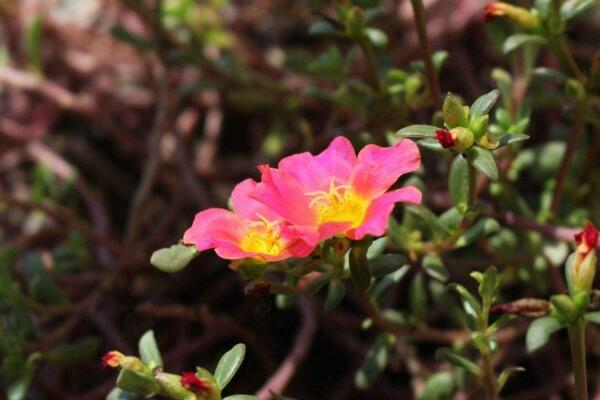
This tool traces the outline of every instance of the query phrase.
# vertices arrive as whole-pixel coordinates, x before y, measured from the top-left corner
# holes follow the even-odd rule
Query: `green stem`
[[[373,87],[378,93],[383,93],[383,85],[380,79],[378,69],[376,65],[375,58],[371,44],[365,39],[359,40],[359,44],[364,54],[367,64],[368,70]]]
[[[549,46],[552,52],[558,60],[561,65],[561,67],[573,77],[581,82],[584,82],[585,76],[575,61],[573,56],[567,44],[566,38],[564,34],[560,34],[549,39]]]
[[[490,352],[486,352],[482,354],[483,370],[484,374],[483,381],[486,396],[486,400],[497,400],[497,394],[496,379],[495,374],[493,368],[492,358]]]
[[[588,400],[587,386],[586,363],[585,340],[585,321],[581,318],[575,322],[568,326],[568,331],[572,356],[573,370],[575,381],[576,400]]]
[[[438,78],[433,63],[431,49],[427,33],[425,15],[425,11],[422,0],[411,0],[413,11],[415,24],[421,48],[423,53],[422,56],[426,69],[427,82],[429,90],[434,107],[439,108],[441,104],[441,99]]]

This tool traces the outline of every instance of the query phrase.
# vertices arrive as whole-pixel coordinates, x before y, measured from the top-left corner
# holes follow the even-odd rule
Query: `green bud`
[[[207,370],[197,366],[196,375],[206,383],[209,389],[204,393],[197,394],[197,400],[221,400],[221,390],[217,384],[215,379],[213,375]]]
[[[468,126],[468,106],[463,106],[459,99],[451,93],[448,93],[443,103],[442,110],[445,126],[449,129],[461,126]]]
[[[489,121],[489,115],[485,114],[487,115],[482,115],[472,120],[469,125],[470,129],[474,132],[475,140],[478,140],[484,136],[487,130]]]
[[[154,374],[155,379],[161,389],[160,394],[170,399],[177,400],[195,400],[196,398],[195,394],[182,386],[181,381],[181,376],[173,374],[167,373],[157,370]]]
[[[490,132],[488,132],[478,141],[478,145],[486,149],[492,150],[498,147],[498,140],[494,134]]]
[[[458,127],[450,130],[450,132],[456,141],[455,145],[453,147],[456,151],[463,152],[469,149],[473,146],[474,141],[474,137],[473,133],[470,129],[462,127]]]
[[[597,258],[595,250],[591,250],[586,254],[576,252],[567,259],[565,270],[566,277],[570,293],[574,294],[581,291],[588,292],[591,290],[595,275]]]
[[[568,295],[564,294],[560,294],[551,297],[550,300],[551,305],[550,308],[550,314],[560,320],[566,322],[572,322],[580,316],[580,312],[573,301]]]

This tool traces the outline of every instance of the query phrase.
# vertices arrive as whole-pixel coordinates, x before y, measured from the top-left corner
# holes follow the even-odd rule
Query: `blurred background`
[[[138,338],[146,330],[153,329],[171,371],[191,370],[196,365],[214,365],[220,354],[239,341],[248,345],[248,356],[232,386],[236,392],[252,393],[259,389],[301,339],[301,363],[284,393],[296,399],[408,399],[424,385],[427,374],[440,368],[432,354],[448,337],[417,344],[401,341],[386,372],[366,392],[355,389],[354,374],[364,358],[374,334],[361,330],[362,311],[348,298],[337,311],[326,313],[314,301],[286,308],[272,296],[259,293],[244,294],[244,282],[211,252],[201,255],[183,272],[168,275],[149,266],[152,251],[177,242],[200,209],[226,206],[230,190],[239,180],[257,176],[256,164],[273,162],[294,151],[319,151],[336,135],[347,135],[358,147],[369,142],[386,143],[386,135],[410,123],[429,123],[434,110],[426,96],[421,54],[409,0],[363,0],[353,2],[368,11],[373,60],[348,38],[330,33],[335,24],[332,2],[275,0],[0,0],[0,387],[14,399],[102,399],[115,386],[115,371],[103,369],[99,357],[111,349],[134,355]],[[485,25],[481,0],[425,0],[429,36],[435,56],[442,93],[454,91],[469,102],[496,86],[490,72],[499,65],[520,77],[519,62],[498,50],[510,27],[501,24]],[[517,378],[507,391],[507,398],[532,399],[560,395],[568,374],[567,352],[557,357],[557,343],[525,361],[522,325],[512,338],[507,361],[528,367],[528,381]],[[561,95],[554,85],[544,82],[532,83],[530,133],[533,146],[563,136],[568,129],[560,126]],[[600,39],[600,14],[595,8],[580,19],[569,34],[576,60],[589,66]],[[540,148],[528,160],[531,172],[520,185],[532,196],[538,196],[555,170],[561,144]],[[427,175],[426,201],[439,209],[447,203],[445,165],[424,152]],[[547,273],[534,282],[537,271],[515,272],[512,296],[547,293]],[[469,270],[490,264],[485,251],[461,263],[454,259],[453,280],[468,276]],[[371,61],[375,62],[388,91],[384,100],[377,93]],[[390,303],[406,304],[406,284],[396,286]],[[531,268],[531,257],[505,261],[511,268]],[[538,56],[538,65],[556,67],[556,61],[543,50]],[[437,312],[430,315],[431,322],[451,323]],[[565,218],[578,224],[584,217],[577,213]],[[590,203],[587,208],[594,213],[598,206]],[[525,95],[516,88],[514,98]]]

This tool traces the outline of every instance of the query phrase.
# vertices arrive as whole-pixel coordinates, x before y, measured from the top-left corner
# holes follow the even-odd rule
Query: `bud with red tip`
[[[119,367],[122,361],[124,360],[125,356],[121,353],[117,351],[109,351],[102,357],[102,361],[103,367],[107,368],[108,367],[114,368]]]
[[[583,230],[575,235],[575,239],[577,246],[575,253],[572,254],[567,261],[566,270],[566,276],[570,292],[574,294],[582,291],[589,292],[592,286],[596,270],[596,263],[597,259],[596,252],[596,248],[600,234],[595,228],[593,224],[588,223]]]
[[[436,140],[441,144],[443,148],[448,149],[452,149],[457,151],[462,152],[467,150],[473,146],[474,138],[473,132],[469,129],[462,127],[457,127],[450,130],[440,129],[436,131]]]
[[[529,30],[534,30],[540,27],[540,22],[538,17],[527,9],[502,2],[493,2],[486,5],[484,9],[484,17],[486,22],[501,17],[506,18],[520,26]]]

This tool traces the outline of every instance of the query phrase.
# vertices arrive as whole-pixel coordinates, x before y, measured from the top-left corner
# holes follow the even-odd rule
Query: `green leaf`
[[[528,352],[533,352],[544,346],[548,341],[551,334],[563,328],[563,324],[552,316],[547,316],[534,320],[529,327],[526,336],[526,347]]]
[[[152,369],[158,366],[162,366],[163,364],[161,354],[155,339],[154,333],[151,329],[143,334],[139,341],[138,345],[138,349],[140,356],[142,360],[148,367]]]
[[[520,367],[509,367],[505,369],[504,369],[500,375],[497,380],[497,393],[499,394],[502,390],[510,376],[514,373],[519,372],[524,372],[525,370],[524,368]]]
[[[233,395],[223,398],[223,400],[260,400],[260,398],[256,396],[252,395],[240,394],[236,394],[238,395]]]
[[[29,295],[37,301],[53,305],[62,305],[67,304],[67,302],[64,295],[60,289],[52,280],[39,255],[35,253],[28,253],[25,258],[24,270],[27,281]]]
[[[387,366],[389,358],[389,354],[396,340],[394,335],[390,333],[384,333],[380,335],[369,349],[362,365],[357,372],[355,376],[355,384],[360,389],[365,389],[370,386]]]
[[[24,35],[24,43],[25,51],[30,69],[37,73],[41,73],[42,71],[43,54],[42,49],[43,27],[43,20],[42,15],[38,14],[33,16],[25,30]]]
[[[360,289],[365,290],[370,286],[371,280],[371,275],[369,266],[369,262],[366,256],[366,246],[356,245],[351,248],[349,258],[349,264],[350,270],[354,284]]]
[[[479,377],[483,376],[483,373],[480,367],[455,351],[451,349],[445,348],[441,348],[436,351],[435,355],[436,359],[448,362],[458,367],[462,368],[475,375]]]
[[[449,189],[451,200],[456,207],[462,214],[466,213],[468,209],[469,193],[470,182],[469,181],[469,164],[462,154],[458,154],[451,165],[449,176]]]
[[[449,372],[439,372],[434,374],[433,374],[428,378],[424,388],[418,400],[448,400],[452,398],[456,390],[453,375]]]
[[[327,295],[325,300],[324,307],[326,311],[330,311],[336,308],[341,302],[344,299],[346,290],[344,282],[337,280],[332,280],[329,285]]]
[[[139,395],[117,388],[115,388],[107,395],[106,400],[135,400],[139,399]]]
[[[406,207],[406,212],[407,211],[421,219],[431,230],[434,236],[439,239],[444,239],[448,237],[449,233],[447,229],[440,222],[434,213],[426,207],[421,205],[412,205]]]
[[[481,305],[477,299],[463,286],[459,284],[453,283],[449,285],[449,288],[457,292],[461,297],[463,301],[463,306],[465,306],[465,309],[470,309],[473,314],[477,316],[481,313]]]
[[[371,270],[371,275],[374,277],[381,277],[389,274],[397,270],[401,267],[406,263],[406,259],[403,255],[394,253],[386,253],[373,258],[369,259],[369,266]]]
[[[445,124],[448,129],[450,129],[461,126],[462,127],[466,127],[468,123],[468,107],[464,107],[458,98],[451,93],[448,93],[443,103],[442,112]]]
[[[600,311],[595,311],[597,312],[592,312],[585,314],[585,319],[589,322],[596,324],[600,324]]]
[[[40,353],[36,352],[29,355],[23,366],[23,368],[19,375],[8,385],[6,394],[8,400],[22,400],[26,398],[37,363],[41,360],[42,357]]]
[[[488,93],[477,98],[472,105],[470,109],[470,119],[473,120],[481,116],[488,114],[491,109],[494,105],[500,96],[500,92],[497,88]]]
[[[499,177],[499,174],[495,158],[492,152],[486,149],[476,146],[474,146],[468,151],[467,156],[470,162],[474,167],[487,176],[493,181],[497,181]]]
[[[417,273],[414,277],[409,288],[409,303],[412,315],[418,320],[420,321],[424,319],[426,314],[427,304],[427,298],[425,286],[423,276],[421,273]]]
[[[504,41],[503,48],[503,53],[507,54],[525,45],[542,45],[546,43],[546,39],[541,35],[529,34],[522,34],[514,34],[510,36]]]
[[[506,134],[499,137],[498,138],[498,147],[500,147],[505,146],[509,144],[521,142],[526,140],[530,138],[528,135],[520,134]]]
[[[484,302],[488,300],[491,305],[491,303],[495,297],[500,284],[498,277],[497,270],[493,265],[485,270],[479,288],[479,293]]]
[[[443,147],[437,140],[432,138],[427,138],[429,139],[423,139],[417,142],[418,145],[427,149],[439,152],[445,152],[448,150],[443,148]]]
[[[333,25],[328,22],[324,21],[319,21],[310,26],[309,30],[309,34],[312,35],[326,35],[331,34],[338,33],[338,31]]]
[[[370,295],[373,300],[377,302],[384,298],[395,285],[401,281],[406,274],[410,268],[410,265],[404,265],[403,267],[389,275],[383,277],[373,288],[370,292]]]
[[[458,248],[466,246],[474,242],[475,241],[500,230],[500,225],[497,221],[492,218],[483,218],[478,221],[462,235],[459,237],[455,243],[455,248]]]
[[[406,138],[420,139],[431,138],[435,138],[436,134],[435,132],[441,128],[433,126],[427,125],[412,125],[401,129],[396,132],[396,135]]]
[[[439,280],[443,282],[447,281],[449,277],[449,273],[444,264],[440,256],[436,253],[427,253],[423,258],[422,262],[422,266],[426,273],[432,277]]]
[[[119,374],[117,380],[117,387],[123,390],[139,394],[145,396],[151,396],[156,394],[160,391],[160,387],[153,377],[124,367]]]
[[[199,253],[194,246],[189,246],[181,244],[177,244],[167,248],[159,249],[152,254],[150,262],[153,266],[164,272],[172,273],[180,271],[187,266],[192,259],[196,257]]]
[[[378,47],[384,47],[387,45],[388,41],[387,35],[381,30],[376,28],[367,28],[365,31],[367,37],[373,46]]]
[[[561,6],[560,11],[560,15],[564,20],[568,20],[582,13],[588,9],[600,3],[600,0],[566,0]]]
[[[241,343],[236,345],[230,350],[222,356],[216,368],[214,376],[217,384],[223,390],[231,380],[238,370],[243,361],[246,347]]]
[[[505,326],[516,318],[517,318],[517,316],[513,314],[505,314],[500,317],[493,323],[489,326],[487,332],[490,334],[494,334],[503,327]]]

